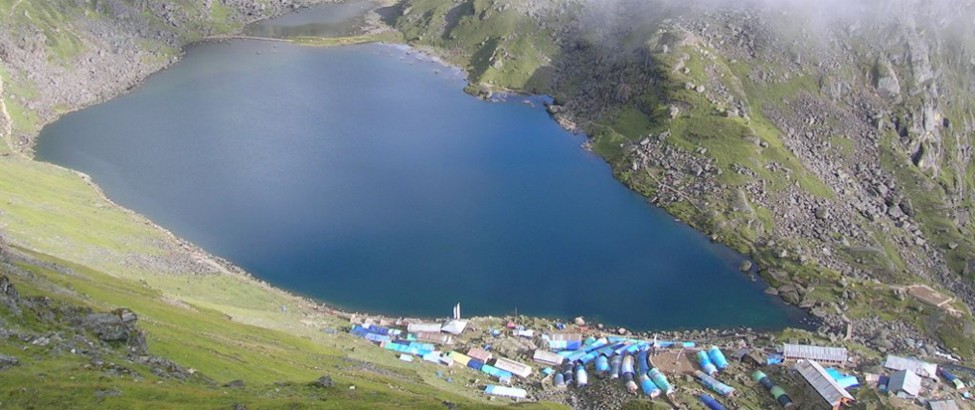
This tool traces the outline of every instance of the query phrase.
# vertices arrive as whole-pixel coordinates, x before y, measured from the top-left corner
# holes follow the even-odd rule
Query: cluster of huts
[[[592,364],[592,369],[599,378],[621,379],[627,390],[634,393],[640,391],[650,398],[672,394],[675,390],[664,373],[654,366],[651,354],[655,350],[673,346],[674,342],[647,341],[613,336],[598,338],[591,337],[583,339],[581,334],[554,334],[542,336],[549,345],[549,349],[539,349],[534,352],[533,360],[544,365],[555,366],[546,368],[542,372],[551,376],[553,386],[559,388],[568,386],[585,387],[589,382],[589,372],[588,367]]]
[[[491,385],[484,390],[486,394],[519,398],[527,398],[527,390],[509,386],[515,377],[524,378],[531,376],[533,368],[529,365],[502,357],[496,357],[494,353],[482,348],[471,348],[466,354],[447,348],[455,343],[455,337],[463,333],[469,325],[468,321],[459,319],[459,305],[455,310],[455,318],[444,323],[433,322],[407,321],[394,323],[400,328],[366,323],[352,326],[350,334],[378,343],[380,347],[398,353],[401,360],[412,361],[418,358],[424,361],[447,366],[464,366],[483,373],[503,384]]]
[[[964,392],[966,387],[963,381],[947,369],[939,369],[939,365],[911,358],[892,355],[888,355],[882,367],[891,373],[886,375],[869,373],[865,374],[862,382],[856,376],[845,374],[834,368],[824,368],[823,364],[830,366],[845,366],[849,360],[847,348],[792,344],[785,344],[781,359],[788,362],[795,362],[795,369],[805,381],[812,392],[811,396],[820,398],[822,400],[812,404],[811,408],[839,409],[853,402],[855,398],[849,393],[848,389],[864,385],[874,386],[878,389],[906,400],[918,399],[933,410],[953,410],[959,408],[953,399],[924,399],[922,389],[922,379],[926,378],[937,384],[940,376],[955,389]]]
[[[532,366],[502,357],[494,357],[492,353],[479,349],[472,349],[466,354],[451,350],[441,351],[439,346],[431,344],[413,342],[402,339],[380,342],[380,347],[400,353],[400,359],[406,361],[413,361],[413,357],[418,357],[425,361],[446,366],[464,366],[483,373],[500,382],[501,386],[493,385],[488,387],[485,392],[492,395],[506,396],[516,398],[527,398],[527,391],[519,388],[509,387],[514,377],[527,378],[532,375]]]
[[[649,398],[672,395],[674,388],[663,370],[654,365],[654,356],[669,349],[688,354],[688,359],[698,367],[692,373],[700,384],[720,397],[731,398],[736,389],[721,381],[721,373],[730,365],[719,347],[701,349],[693,342],[643,340],[621,336],[585,337],[580,333],[560,333],[540,335],[544,348],[535,349],[531,357],[534,365],[502,357],[488,345],[477,346],[461,351],[451,348],[470,323],[459,318],[459,311],[453,319],[443,323],[416,321],[398,322],[393,327],[365,323],[353,326],[350,333],[376,343],[388,350],[398,353],[402,360],[411,361],[417,359],[448,366],[464,366],[483,373],[498,383],[485,388],[486,394],[527,399],[528,391],[511,385],[518,379],[527,380],[538,370],[544,383],[555,388],[583,388],[588,385],[590,372],[600,379],[619,379],[628,392],[642,393]],[[916,400],[933,410],[951,410],[959,408],[953,400],[924,398],[924,386],[943,379],[954,389],[965,391],[966,387],[963,381],[947,368],[915,359],[891,355],[884,362],[885,374],[864,373],[861,378],[842,371],[851,361],[846,348],[785,343],[780,352],[765,355],[761,350],[743,349],[731,353],[729,357],[761,366],[787,364],[804,381],[807,391],[803,398],[803,408],[841,409],[855,401],[849,390],[869,385],[907,400]],[[761,370],[752,372],[752,379],[766,390],[782,408],[794,408],[793,397]],[[708,394],[699,394],[698,398],[707,408],[719,410],[724,408],[718,400]],[[512,336],[537,340],[534,330],[511,326]]]

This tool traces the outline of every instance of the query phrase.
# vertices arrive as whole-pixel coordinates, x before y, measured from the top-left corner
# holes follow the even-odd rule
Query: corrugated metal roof
[[[916,359],[903,357],[892,355],[888,355],[883,367],[894,370],[909,370],[922,377],[931,378],[937,380],[937,365],[932,363],[924,362]]]
[[[470,361],[472,359],[468,356],[461,353],[454,351],[452,351],[447,354],[449,358],[465,367]]]
[[[828,402],[831,406],[836,407],[842,404],[846,400],[852,401],[853,397],[832,378],[819,363],[809,360],[801,360],[796,364],[796,369],[802,376],[819,394],[822,398]]]
[[[407,328],[408,332],[414,333],[419,332],[433,332],[440,333],[442,326],[440,323],[410,323]]]
[[[539,349],[535,351],[533,356],[533,360],[537,362],[546,364],[555,365],[560,365],[565,360],[561,355],[551,352]]]
[[[416,334],[417,340],[425,342],[435,343],[440,344],[453,344],[453,336],[448,334],[444,334],[437,332],[418,332]]]
[[[486,362],[493,358],[493,354],[483,349],[479,348],[472,348],[468,351],[467,355],[473,358]]]
[[[508,359],[504,358],[499,358],[495,361],[494,366],[500,369],[505,370],[511,373],[520,377],[525,378],[529,377],[532,371],[531,367],[525,364]]]
[[[917,396],[920,394],[921,384],[921,377],[909,370],[901,370],[891,375],[888,385],[888,391],[896,393],[903,391],[913,396]]]
[[[829,347],[808,345],[790,344],[784,344],[783,354],[786,359],[803,359],[830,362],[845,363],[848,358],[848,352],[846,348],[838,347]]]
[[[960,409],[954,400],[944,400],[940,401],[933,401],[929,402],[930,408],[932,410],[960,410]]]

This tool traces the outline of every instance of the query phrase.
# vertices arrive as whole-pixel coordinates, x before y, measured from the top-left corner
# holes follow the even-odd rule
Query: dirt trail
[[[3,79],[0,77],[0,124],[2,124],[2,129],[0,129],[0,135],[6,144],[8,151],[12,154],[18,151],[14,150],[12,139],[12,119],[7,110],[3,96],[4,88]]]
[[[8,18],[12,18],[17,8],[22,2],[24,0],[17,0],[11,7],[8,17]]]

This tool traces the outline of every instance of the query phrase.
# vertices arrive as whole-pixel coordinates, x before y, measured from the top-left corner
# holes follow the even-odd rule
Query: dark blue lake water
[[[585,316],[609,323],[644,329],[742,326],[779,327],[792,323],[799,313],[762,292],[764,285],[736,272],[743,257],[677,222],[616,181],[605,162],[580,147],[585,138],[562,131],[540,105],[527,105],[520,96],[509,102],[484,102],[463,93],[463,75],[397,46],[374,45],[336,48],[306,48],[267,42],[237,41],[191,47],[182,63],[154,76],[134,91],[117,99],[68,115],[44,129],[37,148],[37,158],[87,172],[117,201],[272,284],[346,308],[399,315],[447,316],[455,302],[461,302],[466,315],[518,313],[562,317]]]

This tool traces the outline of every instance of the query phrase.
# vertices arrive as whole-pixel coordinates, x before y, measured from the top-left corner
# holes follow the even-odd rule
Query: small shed
[[[498,358],[493,365],[499,369],[507,371],[517,376],[524,378],[529,377],[532,371],[531,367],[525,364],[504,358]]]
[[[839,409],[844,405],[854,401],[853,397],[833,379],[819,363],[809,360],[799,360],[795,367],[800,374],[808,384],[824,401],[820,402],[818,406],[814,405],[813,408],[820,408]]]
[[[935,364],[922,361],[916,359],[903,357],[892,355],[888,355],[883,366],[888,369],[895,370],[909,370],[915,373],[919,376],[937,380],[937,372],[938,366]]]
[[[564,357],[560,355],[546,350],[539,349],[534,352],[533,359],[536,362],[552,366],[558,366],[562,364],[564,360]]]
[[[919,396],[921,388],[921,378],[915,373],[909,370],[900,370],[891,375],[888,385],[888,392],[897,395],[904,393],[911,397],[915,397]]]
[[[811,360],[832,365],[845,365],[848,359],[848,352],[846,348],[809,345],[791,344],[783,344],[783,356],[785,360],[794,361],[807,360]]]
[[[455,351],[451,351],[446,355],[456,363],[460,364],[462,366],[467,366],[470,361],[471,361],[471,357]]]
[[[930,401],[929,404],[930,410],[960,410],[960,409],[954,400],[949,399],[949,400]]]
[[[470,349],[467,354],[469,357],[480,360],[484,362],[487,362],[493,358],[493,354],[483,349],[474,347]]]
[[[517,329],[513,331],[513,335],[517,337],[528,338],[530,338],[529,339],[534,337],[534,332],[536,332],[532,329]]]

